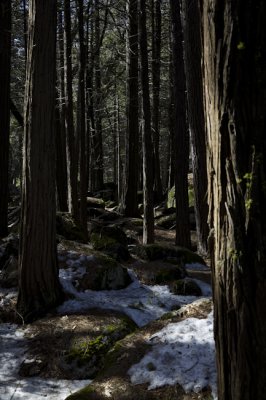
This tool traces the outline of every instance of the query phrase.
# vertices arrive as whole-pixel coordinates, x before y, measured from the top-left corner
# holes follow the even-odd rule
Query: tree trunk
[[[266,197],[266,162],[265,119],[266,99],[266,76],[265,71],[266,59],[265,40],[266,3],[261,1],[239,2],[228,0],[222,2],[204,0],[202,10],[204,49],[204,82],[207,117],[208,164],[209,182],[209,218],[212,235],[209,240],[212,248],[215,332],[218,374],[218,392],[219,400],[252,400],[265,399],[266,367],[266,276],[265,272],[266,258],[266,215],[265,211]]]
[[[0,102],[0,140],[1,144],[0,149],[0,238],[6,236],[8,233],[8,223],[7,219],[8,209],[8,179],[9,157],[9,144],[10,122],[10,91],[11,47],[11,0],[2,0],[0,7],[0,85],[1,89]]]
[[[65,121],[66,117],[65,100],[65,82],[64,59],[64,45],[63,22],[62,11],[58,11],[58,44],[59,58],[58,62],[59,64],[58,81],[57,112],[56,117],[57,121],[56,144],[56,151],[57,155],[56,160],[56,178],[57,186],[58,202],[60,211],[68,211],[68,195],[67,172],[66,140],[66,130]]]
[[[125,203],[125,215],[128,217],[135,217],[139,216],[137,195],[138,189],[139,157],[139,127],[138,110],[139,106],[138,97],[138,21],[138,0],[130,0],[128,6],[128,17],[129,25],[127,35],[127,58],[128,62],[127,69],[127,141],[128,139],[127,148],[126,184]]]
[[[83,4],[83,0],[78,0],[78,12],[79,34],[79,44],[80,48],[79,61],[79,127],[80,131],[79,135],[80,139],[80,217],[81,225],[86,239],[87,237],[87,151],[86,128],[85,98],[85,80],[86,62],[86,58],[84,38],[84,27],[83,10],[84,6]]]
[[[93,169],[94,179],[93,178],[94,185],[93,189],[96,190],[102,189],[103,185],[103,155],[102,132],[102,98],[101,77],[100,52],[101,46],[100,23],[100,9],[99,0],[94,0],[95,4],[95,37],[94,58],[94,62],[95,90],[94,94],[95,98],[95,108],[94,112],[95,118],[95,128],[93,144],[93,151],[94,157],[93,161],[94,167]]]
[[[67,139],[68,161],[69,202],[69,208],[75,220],[79,222],[78,199],[78,187],[77,174],[78,170],[77,165],[77,148],[74,130],[73,113],[73,101],[72,78],[72,48],[71,27],[71,23],[70,0],[64,0],[64,11],[65,51],[65,77],[66,81],[65,85],[66,91],[66,117]]]
[[[199,0],[183,0],[183,13],[184,49],[185,69],[187,89],[188,113],[189,124],[192,149],[192,158],[193,178],[195,198],[195,212],[198,243],[198,250],[202,253],[207,253],[207,241],[209,232],[207,218],[208,220],[207,187],[208,189],[207,176],[206,143],[206,130],[204,110],[203,95],[202,69],[201,65],[202,55]]]
[[[153,13],[152,18],[152,132],[153,136],[154,158],[154,189],[157,201],[161,201],[163,194],[161,176],[160,160],[159,153],[160,131],[160,85],[161,41],[161,0],[152,0],[152,9]]]
[[[140,0],[140,19],[139,23],[140,29],[140,44],[141,66],[142,103],[143,111],[142,145],[143,151],[143,205],[144,209],[143,232],[143,243],[145,244],[154,242],[154,223],[153,200],[153,153],[151,125],[150,99],[149,90],[149,80],[148,63],[147,42],[146,15],[146,0]]]
[[[172,29],[173,67],[173,79],[174,101],[174,117],[175,139],[174,147],[175,149],[175,186],[176,208],[176,244],[181,246],[190,247],[191,245],[190,237],[189,214],[188,189],[189,146],[188,133],[186,119],[186,93],[183,52],[183,46],[182,44],[183,38],[180,9],[180,0],[170,0],[171,9]]]
[[[20,263],[19,267],[20,279],[17,308],[24,321],[29,321],[42,315],[49,309],[57,305],[61,299],[61,287],[59,283],[57,261],[55,215],[56,210],[55,195],[55,127],[54,110],[55,106],[56,60],[55,54],[56,48],[56,4],[54,0],[31,0],[29,6],[29,35],[26,83],[24,144],[22,214],[20,254]]]

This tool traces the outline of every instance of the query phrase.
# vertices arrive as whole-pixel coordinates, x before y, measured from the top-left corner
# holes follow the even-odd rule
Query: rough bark
[[[86,62],[86,58],[84,38],[84,26],[83,9],[84,7],[83,0],[78,0],[78,13],[79,35],[79,45],[80,49],[79,60],[79,127],[80,131],[79,135],[80,139],[80,217],[81,225],[86,239],[87,237],[87,147],[86,128],[85,97],[85,80]]]
[[[94,61],[95,93],[94,91],[95,103],[94,115],[95,121],[95,129],[93,139],[93,189],[96,190],[102,189],[103,185],[103,154],[102,131],[102,98],[101,75],[101,69],[100,54],[102,42],[100,28],[100,9],[99,0],[94,0],[95,10],[95,33],[94,56]]]
[[[266,143],[265,139],[266,79],[265,71],[266,59],[265,43],[266,37],[265,23],[266,17],[266,2],[258,1],[251,2],[206,0],[202,2],[204,54],[205,99],[207,114],[208,163],[209,181],[209,218],[212,235],[209,240],[212,247],[215,331],[218,373],[218,392],[219,400],[256,400],[265,398],[266,368],[266,275],[265,271],[266,259],[266,215],[265,211],[266,195],[265,189],[266,185]]]
[[[61,298],[61,288],[58,277],[56,241],[55,214],[56,210],[55,195],[55,122],[54,118],[55,98],[55,69],[56,61],[55,57],[56,39],[56,4],[54,0],[31,0],[29,6],[29,30],[25,106],[25,122],[24,141],[22,215],[19,270],[20,276],[19,291],[17,307],[19,313],[25,321],[29,321],[40,316],[52,307],[58,304]]]
[[[198,250],[202,253],[207,253],[207,243],[209,231],[208,226],[208,215],[207,192],[208,187],[206,151],[206,130],[204,110],[203,93],[202,68],[201,66],[202,58],[201,30],[200,21],[199,0],[182,0],[183,8],[184,55],[187,93],[188,110],[188,114],[192,152],[192,160],[193,178],[195,198],[195,212],[198,243]]]
[[[60,211],[68,211],[68,193],[67,170],[66,140],[66,127],[65,122],[66,118],[65,99],[65,82],[64,59],[64,44],[63,21],[62,11],[58,11],[58,49],[59,53],[58,62],[59,66],[58,71],[58,90],[57,103],[56,124],[57,128],[56,135],[56,179],[57,187],[58,203]]]
[[[73,100],[72,77],[72,48],[71,25],[70,0],[64,0],[64,28],[65,38],[64,42],[65,46],[65,81],[66,95],[65,99],[66,117],[67,142],[68,162],[68,181],[69,191],[68,189],[69,197],[69,209],[76,221],[79,221],[78,198],[77,165],[77,147],[74,129],[73,112]]]
[[[186,93],[183,52],[183,37],[181,21],[180,6],[180,0],[170,0],[171,11],[172,31],[173,66],[173,79],[174,101],[174,117],[175,141],[174,145],[175,151],[175,186],[176,208],[176,244],[183,246],[190,247],[191,243],[190,238],[189,213],[188,190],[188,178],[189,156],[189,142],[187,125],[186,120]]]
[[[1,144],[0,149],[0,237],[5,237],[8,233],[8,223],[7,219],[8,209],[8,177],[9,155],[9,143],[10,121],[10,73],[11,43],[11,0],[4,0],[1,2],[0,13],[0,85],[1,89],[0,102],[0,140]]]
[[[128,17],[127,58],[128,62],[127,69],[127,141],[128,139],[127,148],[126,183],[125,202],[125,215],[129,217],[135,217],[139,215],[138,208],[138,198],[137,200],[139,165],[139,128],[138,109],[139,105],[138,98],[138,22],[138,0],[130,0],[128,6]]]
[[[160,132],[160,93],[161,63],[160,56],[161,58],[161,0],[152,0],[152,69],[152,128],[154,152],[154,189],[157,202],[162,199],[163,194],[161,176],[161,172],[159,152]]]
[[[153,167],[153,153],[151,123],[150,98],[149,89],[148,55],[147,48],[146,10],[146,0],[140,0],[140,16],[139,20],[140,38],[141,73],[142,99],[143,118],[142,139],[143,161],[143,206],[144,210],[143,231],[143,243],[145,244],[154,242],[154,223],[153,200],[153,175],[152,171]]]

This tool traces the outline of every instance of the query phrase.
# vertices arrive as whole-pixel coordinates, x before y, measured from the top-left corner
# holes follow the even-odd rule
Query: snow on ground
[[[197,391],[209,384],[215,395],[215,377],[214,348],[212,328],[212,314],[207,319],[201,320],[190,318],[180,323],[170,324],[162,330],[151,337],[150,342],[153,346],[153,350],[138,364],[132,367],[130,371],[131,378],[133,383],[149,382],[151,388],[179,382],[185,389]],[[67,293],[71,294],[74,298],[63,303],[58,309],[59,314],[77,313],[95,307],[99,308],[116,310],[124,313],[134,320],[137,325],[141,327],[158,318],[175,307],[193,302],[198,298],[194,296],[177,296],[172,294],[167,286],[156,285],[148,286],[140,283],[133,272],[129,270],[133,281],[127,288],[120,290],[78,292],[73,284],[77,278],[82,276],[86,270],[84,266],[93,256],[80,256],[75,252],[68,252],[67,257],[59,255],[59,259],[66,260],[67,269],[60,269],[59,275],[62,286]],[[87,385],[90,381],[45,380],[38,378],[32,378],[22,379],[18,374],[19,367],[27,358],[27,342],[25,338],[23,329],[11,324],[0,324],[0,400],[16,400],[20,399],[37,400],[45,398],[63,400],[71,393]],[[16,296],[16,292],[0,289],[3,304]],[[203,282],[195,280],[201,288],[203,296],[211,296],[211,287]],[[146,366],[150,363],[157,367],[155,371],[149,371]],[[196,270],[204,270],[205,266],[194,264]],[[188,269],[195,268],[189,264]]]
[[[27,340],[24,338],[25,330],[17,328],[17,325],[11,324],[0,324],[0,400],[16,400],[20,399],[35,400],[47,399],[52,400],[62,400],[72,393],[90,383],[91,381],[87,380],[79,381],[55,380],[51,380],[36,378],[31,378],[23,379],[18,375],[18,371],[21,364],[27,357]]]
[[[171,293],[168,286],[157,285],[151,286],[141,284],[137,279],[133,272],[129,270],[131,276],[133,281],[127,288],[119,290],[114,290],[96,291],[88,290],[84,292],[77,291],[73,284],[76,278],[81,276],[86,270],[82,267],[78,267],[76,263],[75,266],[67,269],[60,269],[59,273],[61,284],[66,292],[74,296],[74,299],[68,300],[62,305],[58,307],[58,312],[61,314],[73,313],[95,307],[99,308],[116,310],[126,314],[140,327],[144,326],[148,323],[160,317],[165,313],[180,305],[188,304],[196,300],[199,297],[193,296],[178,296]],[[203,282],[199,282],[204,296],[210,296],[210,286]]]
[[[128,372],[131,378],[133,384],[149,383],[149,389],[153,389],[167,385],[172,385],[179,383],[183,387],[186,392],[193,391],[198,392],[209,385],[212,390],[213,399],[217,399],[216,386],[215,348],[213,336],[213,312],[205,319],[189,318],[178,323],[171,323],[151,337],[148,342],[152,345],[152,349],[139,363],[132,366]]]

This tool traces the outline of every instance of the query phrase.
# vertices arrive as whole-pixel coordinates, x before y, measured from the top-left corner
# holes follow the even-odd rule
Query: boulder
[[[171,291],[176,295],[195,296],[201,296],[202,292],[200,288],[194,280],[190,279],[178,279],[171,287]]]
[[[175,227],[176,221],[176,213],[168,215],[166,215],[160,216],[162,217],[157,218],[155,222],[158,227],[161,227],[167,229],[172,229]]]
[[[103,199],[94,197],[87,197],[87,207],[92,208],[100,208],[104,209],[105,207],[105,201]]]
[[[159,260],[156,261],[146,262],[141,262],[135,263],[132,267],[138,278],[141,282],[148,285],[161,284],[168,284],[184,278],[187,276],[185,268],[182,266],[175,265]]]
[[[85,241],[85,239],[83,234],[82,229],[74,220],[71,214],[66,212],[58,212],[56,216],[56,226],[57,234],[64,237],[65,239],[70,240],[75,240],[83,242]]]
[[[127,237],[123,230],[118,227],[114,225],[103,226],[101,225],[96,225],[91,229],[90,236],[90,241],[94,249],[99,250],[103,250],[108,249],[108,247],[112,246],[118,243],[124,246],[125,247],[127,247]]]
[[[200,263],[205,265],[204,260],[198,254],[193,252],[186,248],[172,245],[168,245],[156,243],[157,244],[140,245],[135,247],[134,250],[135,254],[142,259],[151,261],[158,260],[164,260],[173,264],[179,265],[183,265],[191,263]]]
[[[112,258],[104,254],[97,254],[93,259],[89,261],[86,268],[87,272],[81,277],[77,279],[76,286],[78,290],[111,290],[115,290],[122,289],[128,286],[132,281],[128,273],[127,269],[122,266]]]

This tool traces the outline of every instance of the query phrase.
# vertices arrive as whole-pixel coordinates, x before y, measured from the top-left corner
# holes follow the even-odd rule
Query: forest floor
[[[44,318],[27,325],[16,325],[17,317],[15,310],[17,293],[15,289],[0,289],[0,319],[7,322],[0,324],[0,400],[14,400],[23,399],[36,400],[44,398],[62,400],[71,394],[70,399],[125,400],[208,400],[216,397],[215,378],[214,346],[212,327],[212,307],[210,283],[210,271],[208,267],[197,265],[186,266],[188,276],[194,278],[202,290],[202,296],[181,296],[172,294],[167,285],[153,285],[146,270],[143,275],[138,262],[134,257],[122,265],[129,268],[133,283],[124,289],[118,290],[78,292],[72,284],[82,271],[82,261],[85,247],[70,241],[67,248],[61,245],[60,277],[61,282],[69,297],[63,304]],[[162,243],[174,243],[174,231],[161,229],[156,229],[156,241]],[[146,262],[150,275],[158,267],[156,263]],[[89,364],[86,356],[91,351]],[[73,359],[69,363],[70,355]],[[80,392],[74,393],[84,387]]]

